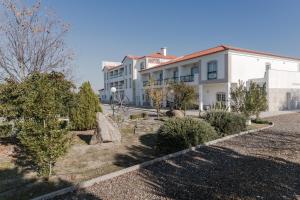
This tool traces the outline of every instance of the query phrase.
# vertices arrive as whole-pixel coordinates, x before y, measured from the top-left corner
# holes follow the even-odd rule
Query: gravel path
[[[271,129],[234,138],[216,145],[202,148],[179,157],[155,164],[148,167],[95,185],[89,188],[72,193],[57,199],[118,199],[122,200],[141,199],[243,199],[300,199],[300,114],[292,114],[269,118],[269,119],[275,122],[275,126]]]

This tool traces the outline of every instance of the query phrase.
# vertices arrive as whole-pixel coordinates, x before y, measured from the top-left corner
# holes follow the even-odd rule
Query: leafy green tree
[[[267,98],[266,85],[260,86],[257,83],[251,82],[249,88],[247,89],[245,85],[242,81],[239,81],[239,83],[237,87],[231,89],[231,106],[232,110],[239,113],[243,113],[247,118],[249,118],[254,115],[255,115],[256,119],[258,119],[261,112],[267,110],[268,106]]]
[[[76,130],[85,130],[94,129],[96,126],[96,112],[102,112],[98,96],[93,91],[89,82],[84,82],[80,88],[79,92],[75,97],[74,107],[71,109],[70,116],[70,120],[72,124],[72,128]]]
[[[245,111],[246,91],[247,92],[245,85],[243,81],[239,80],[239,81],[236,87],[231,87],[230,95],[231,99],[231,108],[233,112],[242,113]]]
[[[68,135],[68,129],[62,128],[57,118],[53,117],[54,118],[48,118],[43,121],[43,123],[36,121],[32,119],[26,119],[20,126],[20,133],[17,135],[28,157],[33,162],[37,169],[40,175],[46,175],[50,177],[52,174],[52,169],[57,159],[65,153],[70,144],[70,138]]]
[[[258,119],[261,112],[266,111],[268,107],[267,96],[266,88],[266,84],[265,83],[262,87],[257,84],[251,81],[250,86],[246,93],[245,108],[245,112],[247,116],[255,115],[256,119]]]
[[[159,88],[155,88],[154,80],[151,78],[150,77],[149,84],[149,85],[147,89],[146,90],[146,94],[148,95],[152,102],[154,107],[156,110],[157,115],[157,119],[159,119],[159,114],[162,106],[162,102],[165,95],[164,90],[165,89]]]
[[[190,85],[185,84],[184,82],[179,82],[181,83],[175,83],[171,85],[171,88],[174,92],[174,99],[175,107],[178,107],[179,109],[184,111],[184,115],[185,114],[188,107],[193,105],[195,103],[196,97],[196,92],[194,87]]]
[[[1,111],[2,115],[8,119],[13,119],[18,128],[17,138],[20,140],[21,146],[25,152],[27,157],[42,175],[46,175],[51,176],[52,172],[52,168],[59,156],[63,155],[66,151],[69,143],[69,139],[67,133],[67,129],[62,127],[60,121],[60,117],[68,116],[68,111],[71,105],[73,93],[72,92],[73,84],[65,79],[62,73],[53,72],[51,73],[33,73],[22,82],[18,83],[12,81],[8,81],[0,86],[0,93]]]

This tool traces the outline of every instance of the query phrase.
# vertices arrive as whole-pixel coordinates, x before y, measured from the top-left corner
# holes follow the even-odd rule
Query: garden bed
[[[54,169],[55,175],[49,181],[45,181],[38,178],[36,174],[31,171],[26,171],[21,167],[14,164],[14,158],[10,157],[6,158],[6,162],[1,162],[0,171],[0,175],[1,179],[0,184],[1,192],[7,191],[11,189],[18,189],[10,199],[28,199],[69,185],[73,185],[79,182],[103,175],[130,166],[152,159],[161,155],[156,154],[155,150],[156,138],[156,132],[163,123],[164,120],[154,120],[151,118],[144,120],[129,120],[123,123],[120,129],[122,133],[122,140],[121,144],[114,144],[110,143],[98,145],[88,145],[87,142],[94,131],[77,132],[73,132],[73,143],[67,154],[58,161]],[[14,149],[14,144],[7,144],[1,143],[1,149]],[[253,129],[260,128],[267,125],[257,124],[253,123],[248,129]],[[34,183],[30,187],[26,188],[25,186]],[[0,159],[5,157],[1,154]]]

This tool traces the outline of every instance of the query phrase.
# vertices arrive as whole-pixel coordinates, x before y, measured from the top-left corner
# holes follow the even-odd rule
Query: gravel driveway
[[[291,114],[268,118],[276,124],[271,129],[234,138],[213,146],[204,147],[197,150],[175,158],[149,166],[144,169],[126,174],[98,184],[84,190],[80,190],[59,198],[62,199],[118,199],[122,200],[141,199],[243,199],[300,199],[300,114]]]

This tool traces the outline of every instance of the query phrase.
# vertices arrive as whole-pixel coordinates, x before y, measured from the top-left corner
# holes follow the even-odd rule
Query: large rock
[[[184,118],[184,115],[182,111],[178,110],[173,110],[171,111],[167,111],[166,114],[168,117],[171,117]]]
[[[118,128],[114,126],[112,121],[105,117],[101,112],[97,112],[96,116],[97,128],[97,133],[100,137],[102,142],[120,142],[121,140],[121,134]]]
[[[102,142],[101,136],[97,131],[96,129],[95,131],[91,138],[89,142],[89,145],[94,145]]]

